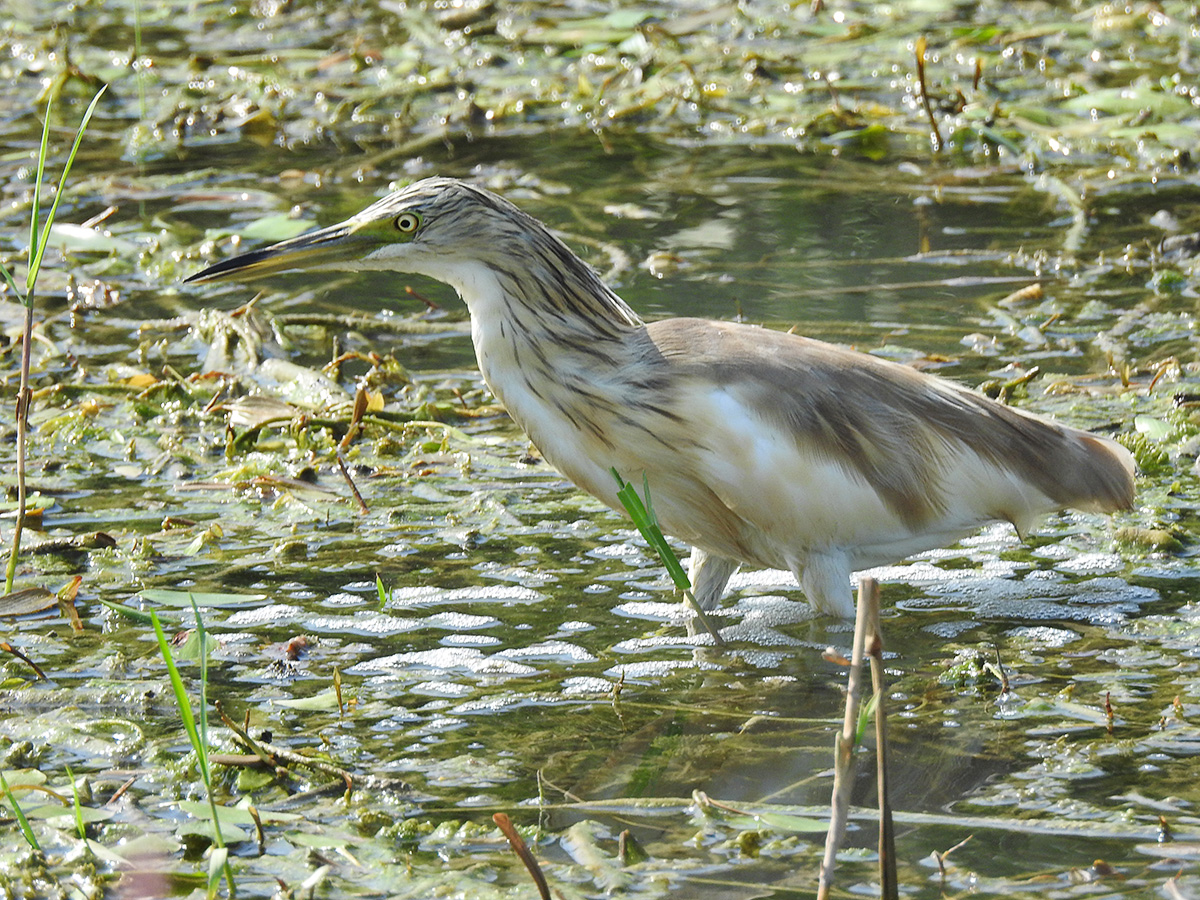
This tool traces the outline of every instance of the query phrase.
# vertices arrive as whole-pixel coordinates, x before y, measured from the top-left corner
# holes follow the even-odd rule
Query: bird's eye
[[[414,213],[405,212],[399,215],[395,220],[395,226],[401,233],[411,235],[417,230],[421,223],[420,217]]]

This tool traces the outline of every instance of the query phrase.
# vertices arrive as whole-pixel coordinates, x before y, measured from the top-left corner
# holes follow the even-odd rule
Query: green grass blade
[[[25,292],[20,289],[15,282],[13,275],[7,267],[0,265],[0,274],[22,304],[27,306]]]
[[[220,854],[220,871],[224,873],[231,899],[237,894],[232,869],[224,843],[218,811],[212,787],[210,764],[208,760],[206,699],[207,667],[206,634],[199,610],[193,599],[193,608],[196,619],[196,630],[200,647],[201,687],[201,700],[202,706],[199,722],[194,714],[180,675],[156,612],[152,610],[150,614],[161,654],[167,666],[172,686],[189,741],[196,755],[202,781],[205,787],[212,820],[214,840],[213,855]],[[209,879],[209,897],[215,896],[215,882]]]
[[[77,130],[74,141],[63,168],[50,210],[42,227],[41,240],[36,245],[36,253],[34,249],[36,235],[31,232],[31,256],[27,284],[31,292],[39,270],[51,228],[55,219],[58,207],[64,193],[68,176],[81,144],[84,134],[98,104],[108,85],[102,85],[93,98],[86,111]],[[45,151],[45,137],[39,160],[38,183],[39,188],[43,175],[46,150]],[[38,207],[35,191],[35,202],[32,220],[32,228],[37,228]],[[48,126],[50,116],[48,104],[46,121]]]
[[[617,495],[639,532],[660,558],[677,589],[688,591],[691,587],[690,580],[678,559],[670,547],[652,511],[647,506],[630,483],[624,481],[614,468],[610,470],[617,482],[619,489]],[[644,474],[644,484],[645,496],[649,499],[649,486]]]
[[[393,598],[393,590],[384,586],[380,576],[376,573],[376,587],[379,603],[378,609],[382,611],[386,609],[389,601]]]
[[[222,875],[225,875],[230,886],[232,896],[233,883],[229,876],[228,849],[223,847],[217,847],[210,850],[209,861],[209,869],[207,879],[207,899],[212,900],[216,897]]]
[[[147,613],[122,604],[98,598],[101,604],[112,611],[135,623],[144,625],[151,624],[151,615]]]
[[[27,292],[31,291],[35,278],[33,263],[35,257],[40,258],[39,233],[41,188],[44,178],[50,138],[50,125],[53,102],[53,94],[47,101],[39,152],[31,207],[29,245],[29,265],[26,278]]]
[[[880,699],[877,692],[870,697],[866,703],[861,704],[858,719],[856,725],[855,745],[862,746],[868,727],[871,726],[875,711]]]
[[[88,125],[106,86],[102,86],[91,102],[76,133],[75,140],[63,170],[50,212],[39,235],[41,212],[40,198],[49,146],[52,97],[47,103],[31,207],[29,253],[29,263],[26,275],[26,292],[16,291],[25,310],[20,362],[20,383],[18,393],[17,451],[16,466],[18,505],[17,515],[5,577],[5,593],[12,593],[26,514],[26,457],[29,403],[31,395],[29,385],[35,285],[51,227],[66,186],[68,176]],[[5,278],[11,283],[11,276],[5,270]]]
[[[23,836],[31,848],[38,853],[43,852],[29,823],[1,771],[0,773],[0,785],[7,800],[12,807],[14,815],[17,820]]]
[[[205,755],[205,769],[207,769],[208,728],[207,705],[207,634],[203,624],[201,613],[193,596],[191,603],[194,615],[199,648],[200,684],[200,697],[198,727],[201,746]]]
[[[73,798],[73,811],[78,834],[86,850],[88,847],[88,840],[81,810],[81,803],[78,788],[71,767],[68,765],[64,767],[70,781]]]
[[[171,684],[189,741],[196,752],[202,778],[207,787],[209,783],[209,774],[206,754],[200,740],[193,711],[181,677],[173,659],[168,642],[156,613],[151,610],[151,618],[160,650],[167,667]]]
[[[652,504],[648,477],[643,473],[644,502],[630,483],[625,482],[614,467],[609,469],[618,486],[617,496],[641,535],[660,558],[676,588],[681,591],[703,626],[717,646],[724,646],[724,641],[692,593],[690,580],[682,565],[671,549],[657,521]]]
[[[656,512],[653,505],[649,480],[647,474],[643,471],[643,495],[647,514],[654,528],[658,528],[659,526]]]

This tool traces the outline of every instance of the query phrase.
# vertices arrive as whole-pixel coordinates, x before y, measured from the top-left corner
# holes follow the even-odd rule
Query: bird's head
[[[528,235],[531,219],[506,201],[486,191],[450,178],[428,178],[393,193],[346,220],[217,263],[187,278],[186,283],[203,283],[227,278],[252,279],[287,271],[344,271],[381,270],[431,275],[444,281],[458,262],[477,262],[519,249],[504,245]]]
[[[636,314],[600,280],[594,271],[576,256],[540,222],[489,191],[451,178],[428,178],[393,193],[345,221],[217,263],[185,279],[192,284],[227,278],[251,279],[286,271],[371,270],[425,275],[453,286],[474,314],[487,304],[510,311],[519,306],[538,317],[606,334],[641,323]]]

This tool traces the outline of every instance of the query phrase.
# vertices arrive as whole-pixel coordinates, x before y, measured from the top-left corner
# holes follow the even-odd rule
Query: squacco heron
[[[952,543],[992,521],[1008,521],[1023,535],[1040,516],[1067,507],[1103,513],[1128,508],[1134,499],[1134,465],[1130,452],[1112,440],[999,404],[946,380],[851,350],[750,325],[693,318],[673,318],[646,323],[541,222],[487,190],[453,179],[431,178],[401,189],[347,220],[213,265],[187,281],[254,277],[287,270],[377,270],[425,275],[454,287],[469,310],[473,344],[484,381],[545,458],[573,483],[620,512],[613,470],[635,485],[647,477],[662,530],[691,545],[690,575],[700,607],[714,609],[740,564],[791,570],[818,613],[853,616],[852,573]]]

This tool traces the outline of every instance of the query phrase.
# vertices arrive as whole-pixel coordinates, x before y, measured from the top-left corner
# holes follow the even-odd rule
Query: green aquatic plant
[[[31,828],[30,824],[2,772],[0,772],[0,788],[13,811],[13,814],[17,821],[22,835],[29,847],[36,852],[41,853],[41,848],[36,836]]]
[[[50,141],[50,128],[53,97],[47,102],[32,198],[29,239],[29,260],[23,291],[17,284],[11,271],[0,265],[0,272],[24,307],[20,379],[16,411],[17,450],[16,457],[17,497],[18,506],[10,554],[6,570],[5,593],[12,592],[27,507],[26,472],[28,416],[32,396],[29,381],[36,287],[46,247],[71,168],[80,147],[83,136],[105,88],[103,85],[96,93],[84,114],[64,166],[49,212],[42,221],[40,211],[40,198]]]
[[[199,715],[195,713],[157,614],[152,611],[151,618],[160,652],[167,667],[172,688],[184,727],[195,756],[205,790],[213,825],[213,841],[208,878],[208,897],[214,897],[222,874],[227,882],[230,898],[236,893],[233,875],[221,830],[221,822],[213,793],[210,762],[208,752],[207,689],[207,636],[199,610],[193,599],[192,607],[194,612],[199,650],[200,682]]]
[[[642,536],[662,561],[675,587],[682,592],[704,627],[718,646],[723,644],[722,638],[692,594],[690,580],[678,558],[671,549],[660,527],[654,512],[648,480],[643,477],[643,488],[644,502],[630,483],[624,481],[614,467],[611,472],[618,485],[617,497]]]

